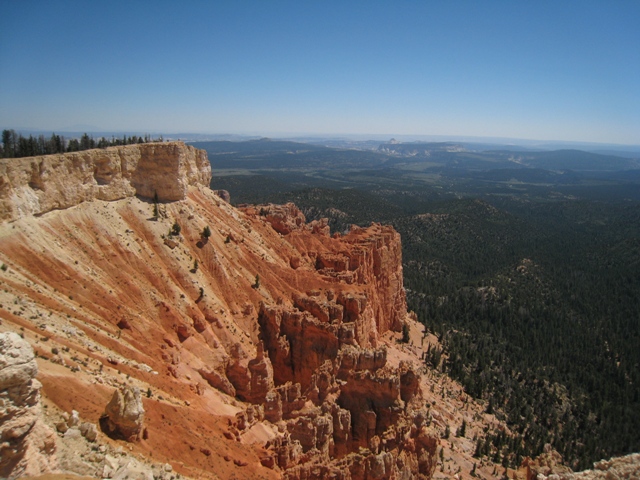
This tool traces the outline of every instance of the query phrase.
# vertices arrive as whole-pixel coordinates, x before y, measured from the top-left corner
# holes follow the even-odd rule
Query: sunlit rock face
[[[389,360],[388,352],[397,348],[389,336],[409,321],[403,287],[400,237],[393,228],[376,224],[364,228],[353,226],[347,235],[331,235],[326,221],[308,222],[295,205],[266,205],[235,208],[208,187],[212,172],[205,153],[177,143],[139,145],[19,160],[14,164],[3,163],[0,211],[0,260],[5,266],[0,304],[18,306],[2,313],[3,329],[24,329],[33,343],[47,335],[47,358],[55,346],[57,363],[45,362],[41,377],[47,397],[64,411],[78,410],[88,422],[99,423],[106,410],[109,421],[102,431],[133,441],[136,448],[157,460],[175,462],[182,475],[204,478],[212,471],[221,478],[263,476],[270,478],[429,478],[435,466],[438,435],[428,420],[417,355],[412,364]]]
[[[185,199],[189,185],[208,186],[211,179],[211,168],[205,152],[179,142],[141,144],[52,155],[13,159],[1,159],[0,164],[0,220],[10,220],[31,215],[39,215],[55,209],[65,209],[95,199],[112,201],[136,195],[150,199],[157,195],[158,201],[175,201]]]

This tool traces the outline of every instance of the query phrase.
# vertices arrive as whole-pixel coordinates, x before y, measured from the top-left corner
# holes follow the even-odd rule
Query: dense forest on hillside
[[[638,450],[640,446],[640,369],[640,294],[640,211],[637,206],[563,203],[528,207],[505,205],[495,210],[489,204],[461,201],[435,209],[435,216],[418,222],[405,218],[395,224],[403,235],[406,286],[409,290],[409,303],[429,329],[440,336],[447,355],[442,368],[461,382],[472,396],[486,399],[526,441],[521,454],[537,454],[548,441],[576,467],[585,469],[595,459]]]
[[[490,432],[477,439],[476,456],[487,456],[506,465],[518,466],[523,456],[540,454],[545,443],[551,443],[574,469],[589,468],[593,461],[640,450],[640,220],[640,185],[635,182],[635,171],[611,172],[597,177],[584,172],[555,172],[535,166],[525,169],[484,169],[441,166],[436,170],[422,170],[408,177],[405,169],[389,168],[389,161],[378,166],[342,169],[337,162],[330,170],[276,169],[216,174],[214,159],[213,187],[229,189],[234,203],[295,202],[310,220],[327,216],[333,231],[346,231],[350,224],[391,223],[402,235],[405,284],[409,306],[423,323],[440,338],[443,350],[431,350],[426,362],[459,380],[469,394],[484,401],[488,409],[509,423],[514,436]],[[565,160],[568,164],[586,157],[590,168],[595,157],[572,153]],[[456,155],[441,148],[435,155]],[[495,161],[501,163],[506,156],[500,152]],[[554,155],[537,155],[546,160]]]
[[[597,459],[640,450],[640,265],[640,206],[634,205],[567,201],[526,205],[514,200],[485,201],[468,199],[442,201],[424,205],[425,214],[406,214],[404,208],[389,200],[390,192],[335,191],[317,188],[269,195],[263,200],[295,202],[310,219],[328,217],[333,230],[344,231],[351,223],[366,224],[374,220],[393,224],[402,236],[405,285],[409,306],[429,330],[439,335],[445,352],[434,352],[429,361],[461,382],[470,395],[488,401],[488,407],[510,424],[520,440],[492,437],[506,463],[516,466],[524,455],[539,455],[545,443],[551,443],[576,468],[586,468]]]

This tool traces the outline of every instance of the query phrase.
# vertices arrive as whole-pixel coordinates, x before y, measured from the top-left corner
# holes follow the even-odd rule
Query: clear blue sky
[[[383,134],[493,136],[532,139],[640,144],[640,0],[566,1],[301,1],[58,1],[0,0],[0,127],[54,130],[80,125],[120,131],[282,134]]]

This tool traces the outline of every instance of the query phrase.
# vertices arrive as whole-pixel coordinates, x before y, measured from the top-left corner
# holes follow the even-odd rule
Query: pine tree
[[[410,331],[409,327],[407,323],[404,323],[402,329],[402,343],[409,343],[410,337]]]
[[[474,452],[473,456],[477,458],[480,458],[483,454],[483,440],[480,438],[478,438],[476,444],[475,452]]]
[[[457,432],[457,437],[464,437],[466,432],[466,422],[464,419],[460,427]]]
[[[4,151],[4,157],[8,158],[12,158],[16,156],[17,142],[17,136],[16,132],[12,129],[11,130],[5,129],[2,133],[2,140]]]
[[[158,195],[156,190],[154,193],[153,202],[154,200],[154,206],[153,215],[156,220],[159,216],[158,203]]]

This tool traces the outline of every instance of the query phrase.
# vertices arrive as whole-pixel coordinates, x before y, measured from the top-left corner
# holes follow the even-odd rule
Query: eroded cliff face
[[[400,362],[388,335],[409,321],[402,282],[400,237],[392,228],[375,224],[367,228],[353,227],[347,236],[331,235],[325,221],[307,223],[295,205],[234,208],[206,187],[211,175],[205,154],[178,143],[134,146],[23,160],[19,164],[3,165],[0,216],[7,221],[0,226],[0,280],[0,330],[21,331],[39,353],[44,396],[62,410],[77,409],[82,417],[96,423],[116,389],[130,386],[148,394],[142,396],[146,434],[132,445],[142,454],[173,463],[181,474],[201,478],[262,477],[371,479],[376,478],[429,478],[434,472],[439,439],[430,414],[425,408],[425,380],[419,357],[406,354]],[[152,197],[156,191],[162,201],[158,219],[152,215],[153,205],[133,195]],[[179,235],[168,233],[175,222],[182,227]],[[205,226],[210,226],[211,236],[201,235]]]
[[[179,142],[141,144],[53,155],[12,159],[1,159],[0,164],[0,219],[5,221],[33,215],[39,215],[55,209],[65,209],[93,199],[112,201],[136,195],[152,199],[157,192],[159,201],[175,201],[185,199],[189,185],[208,186],[211,179],[211,168],[205,152]]]

